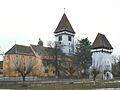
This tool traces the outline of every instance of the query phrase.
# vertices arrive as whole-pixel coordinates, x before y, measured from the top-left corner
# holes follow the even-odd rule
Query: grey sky
[[[64,12],[64,8],[66,8],[65,12],[76,33],[76,38],[84,38],[88,37],[91,42],[93,42],[98,32],[106,35],[107,38],[110,42],[114,48],[113,54],[115,55],[119,55],[120,51],[120,4],[120,0],[0,0],[0,47],[3,53],[4,52],[5,52],[11,48],[15,43],[23,45],[37,44],[38,42],[39,36],[44,42],[45,47],[46,43],[51,40],[51,41],[55,41],[54,33],[53,33],[57,26]]]

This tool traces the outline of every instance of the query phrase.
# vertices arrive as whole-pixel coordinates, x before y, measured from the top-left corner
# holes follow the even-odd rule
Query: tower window
[[[70,54],[70,50],[69,48],[69,52]]]
[[[59,38],[59,41],[62,41],[62,36],[59,36],[58,40]]]
[[[68,41],[71,41],[71,36],[68,36]]]

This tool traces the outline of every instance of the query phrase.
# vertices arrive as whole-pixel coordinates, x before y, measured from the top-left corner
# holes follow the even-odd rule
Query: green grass
[[[34,90],[32,89],[37,90],[67,90],[82,89],[90,89],[105,88],[120,88],[120,82],[108,81],[97,81],[94,85],[94,82],[92,82],[88,81],[90,82],[86,82],[74,83],[54,83],[50,84],[46,83],[48,84],[43,83],[45,84],[37,83],[38,84],[32,83],[26,83],[24,84],[28,87],[22,87],[23,84],[21,83],[17,84],[13,84],[9,85],[10,84],[0,85],[0,89],[30,89]]]

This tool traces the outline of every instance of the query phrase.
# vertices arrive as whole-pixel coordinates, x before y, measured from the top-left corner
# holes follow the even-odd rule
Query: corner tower
[[[63,45],[62,49],[63,53],[67,54],[65,55],[70,55],[74,53],[74,40],[75,32],[72,27],[65,13],[64,13],[55,31],[54,32],[56,40],[57,43],[58,41],[59,45]]]
[[[113,63],[111,55],[113,48],[105,36],[105,35],[98,33],[98,35],[97,35],[95,40],[92,45],[92,51],[91,49],[92,55],[92,66],[96,68],[97,69],[99,69],[102,74],[101,78],[102,77],[104,79],[108,78],[106,79],[112,79],[113,77],[111,71],[112,73],[112,63]],[[106,75],[105,73],[106,71]]]

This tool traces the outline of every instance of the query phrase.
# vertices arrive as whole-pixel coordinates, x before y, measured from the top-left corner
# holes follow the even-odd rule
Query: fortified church
[[[37,74],[41,76],[42,76],[46,75],[44,71],[48,68],[50,69],[48,66],[47,68],[42,64],[44,60],[46,60],[51,59],[48,56],[48,48],[44,47],[41,47],[36,45],[32,45],[28,46],[20,45],[15,44],[12,48],[5,53],[3,64],[3,75],[6,76],[14,76],[15,74],[16,73],[12,71],[12,61],[14,61],[14,62],[19,59],[26,59],[26,60],[30,59],[37,60],[39,61],[39,65],[38,72],[41,72]],[[92,55],[92,66],[102,69],[101,70],[102,73],[106,68],[106,70],[111,71],[112,69],[111,55],[113,48],[105,36],[105,35],[98,33],[98,34],[95,40],[92,45],[92,51],[91,49]],[[54,32],[55,36],[55,40],[57,44],[63,46],[62,49],[63,53],[64,53],[69,56],[75,53],[74,46],[74,40],[75,32],[67,17],[65,13],[64,13],[55,31]],[[50,73],[46,74],[49,76],[54,76],[54,74],[52,70],[49,70]],[[66,60],[68,63],[70,60],[63,59]]]

